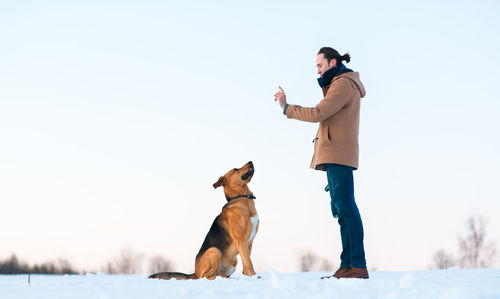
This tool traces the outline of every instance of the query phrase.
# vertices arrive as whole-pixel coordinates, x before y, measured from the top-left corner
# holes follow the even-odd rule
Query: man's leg
[[[330,194],[332,199],[332,212],[334,216],[338,216],[340,225],[343,250],[341,257],[341,268],[366,268],[365,256],[363,242],[363,227],[360,215],[354,197],[353,171],[352,167],[334,164],[326,164],[327,173],[330,190]]]
[[[351,263],[350,260],[350,251],[349,236],[347,228],[343,218],[339,218],[338,221],[340,228],[341,239],[342,245],[342,252],[340,256],[341,261],[340,268],[345,269],[349,268]],[[336,184],[334,164],[326,164],[327,175],[330,194],[331,200],[331,208],[332,214],[334,218],[338,218],[337,198],[341,196],[339,192],[338,188],[335,187]],[[337,193],[335,193],[335,189],[337,189]]]
[[[348,231],[348,228],[343,218],[339,218],[338,221],[340,228],[342,247],[342,252],[340,256],[341,261],[340,268],[350,268],[351,262],[350,258],[351,256],[351,249]]]
[[[359,212],[356,214],[347,215],[343,217],[346,224],[350,242],[350,252],[351,268],[366,268],[366,264],[364,248],[363,241],[364,234],[362,221]]]

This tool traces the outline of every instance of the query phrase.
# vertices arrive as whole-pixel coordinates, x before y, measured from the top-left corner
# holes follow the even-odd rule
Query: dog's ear
[[[221,176],[216,183],[213,184],[213,187],[216,188],[222,186],[224,182],[224,176]]]

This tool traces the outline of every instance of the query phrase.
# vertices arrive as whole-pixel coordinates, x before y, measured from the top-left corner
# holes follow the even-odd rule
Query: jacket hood
[[[352,81],[357,87],[359,89],[361,98],[362,98],[366,95],[366,91],[364,87],[364,86],[360,80],[359,72],[349,72],[342,74],[334,78],[333,81],[337,80],[340,78],[346,78]]]

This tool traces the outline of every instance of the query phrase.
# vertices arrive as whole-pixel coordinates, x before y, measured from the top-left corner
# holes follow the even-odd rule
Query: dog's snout
[[[253,166],[253,162],[251,161],[250,161],[246,164],[250,164],[248,165]]]

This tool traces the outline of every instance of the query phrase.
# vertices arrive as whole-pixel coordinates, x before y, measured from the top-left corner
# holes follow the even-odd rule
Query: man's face
[[[325,58],[323,53],[319,54],[318,55],[316,61],[316,65],[318,69],[318,73],[321,77],[327,70],[336,66],[336,59],[331,59],[330,63],[327,62],[329,61]]]

